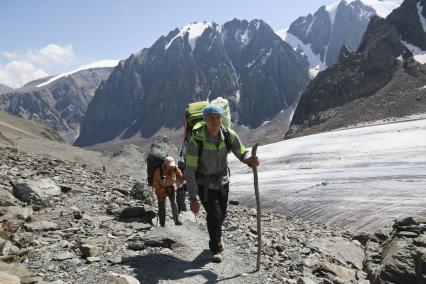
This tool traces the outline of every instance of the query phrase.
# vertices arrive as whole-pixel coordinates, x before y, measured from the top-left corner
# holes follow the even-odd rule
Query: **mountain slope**
[[[13,89],[5,85],[1,84],[0,85],[0,93],[3,93],[11,90]]]
[[[78,134],[80,122],[95,91],[102,81],[106,80],[112,71],[113,66],[117,65],[117,61],[101,61],[60,75],[34,81],[27,84],[23,87],[0,95],[0,107],[8,112],[18,114],[26,118],[36,120],[45,123],[57,131],[67,142],[72,143]]]
[[[330,5],[320,7],[314,14],[310,14],[304,17],[300,17],[290,25],[288,29],[282,30],[277,32],[282,38],[295,48],[307,56],[312,72],[312,76],[316,76],[318,72],[323,70],[337,62],[341,47],[345,45],[352,50],[357,50],[370,19],[374,15],[378,15],[385,18],[393,9],[397,8],[402,1],[357,0],[351,1],[342,0]]]
[[[403,42],[396,26],[389,20],[403,8],[404,4],[391,13],[387,19],[383,19],[376,17],[372,19],[357,52],[353,53],[343,47],[338,63],[321,73],[309,85],[300,100],[292,120],[290,129],[286,135],[287,138],[319,132],[373,120],[404,116],[416,113],[426,113],[425,91],[426,79],[426,68],[415,61],[411,53]],[[424,36],[423,30],[420,36]],[[417,22],[421,20],[417,17]]]
[[[187,103],[196,100],[214,99],[219,96],[227,98],[230,102],[233,118],[237,124],[255,127],[272,118],[278,113],[296,103],[300,92],[309,80],[307,62],[286,43],[279,38],[267,24],[260,20],[244,21],[235,19],[221,26],[209,22],[197,23],[172,31],[166,36],[162,36],[149,48],[143,50],[120,63],[105,83],[100,86],[86,113],[82,126],[80,135],[75,145],[86,146],[115,139],[124,139],[136,136],[149,137],[163,127],[176,129],[181,127],[184,109]]]
[[[28,120],[18,116],[9,114],[1,109],[0,112],[0,140],[4,140],[2,142],[15,143],[16,139],[23,136],[32,139],[47,139],[52,141],[63,142],[62,138],[53,130],[47,126],[34,121]]]

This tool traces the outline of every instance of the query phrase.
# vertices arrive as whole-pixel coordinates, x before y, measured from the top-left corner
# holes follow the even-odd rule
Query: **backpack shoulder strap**
[[[203,150],[203,141],[197,139],[193,139],[196,141],[198,150],[198,158],[200,158],[202,154]]]
[[[228,153],[232,150],[232,145],[229,131],[228,130],[226,127],[223,127],[222,130],[223,130],[224,138],[225,138],[224,140]]]

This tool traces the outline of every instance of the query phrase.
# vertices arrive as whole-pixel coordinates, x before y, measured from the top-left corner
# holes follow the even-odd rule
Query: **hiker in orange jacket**
[[[183,175],[179,168],[176,165],[174,160],[172,156],[167,156],[164,161],[163,165],[155,171],[153,179],[153,185],[158,201],[158,212],[160,221],[160,225],[163,227],[165,226],[166,206],[165,206],[167,196],[170,201],[175,225],[182,225],[182,223],[179,219],[176,200],[177,180],[183,179]]]

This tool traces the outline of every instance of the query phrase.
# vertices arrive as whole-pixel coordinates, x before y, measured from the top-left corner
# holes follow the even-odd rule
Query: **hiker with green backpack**
[[[191,133],[187,140],[186,159],[186,170],[187,186],[190,202],[190,208],[195,214],[199,212],[200,205],[197,194],[207,213],[207,225],[210,239],[209,245],[212,255],[212,261],[220,263],[223,259],[222,253],[224,244],[222,237],[222,227],[226,214],[229,190],[229,180],[230,176],[227,159],[228,154],[231,150],[239,160],[251,167],[256,167],[260,164],[258,157],[251,157],[249,151],[242,145],[238,136],[235,131],[223,125],[224,115],[224,110],[217,104],[209,104],[203,108],[202,113],[203,121],[196,123],[191,129]]]

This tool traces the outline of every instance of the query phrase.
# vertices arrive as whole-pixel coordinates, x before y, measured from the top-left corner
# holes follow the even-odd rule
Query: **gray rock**
[[[145,250],[147,246],[145,244],[143,241],[133,241],[129,242],[129,243],[127,247],[127,249],[135,251],[138,251]]]
[[[332,275],[331,280],[335,280],[335,278],[339,278],[344,280],[348,282],[354,279],[356,275],[355,271],[354,271],[343,266],[339,265],[326,261],[325,261],[316,268],[314,269],[314,273],[319,273],[324,275],[330,274]]]
[[[152,205],[154,205],[156,201],[156,198],[154,193],[152,189],[148,184],[139,182],[135,184],[130,192],[130,196],[141,201],[145,204]]]
[[[14,275],[20,278],[21,283],[35,283],[35,275],[31,272],[24,268],[20,267],[0,261],[0,272],[6,273],[12,275]],[[8,283],[6,282],[0,282],[1,283]]]
[[[9,255],[15,255],[19,253],[20,251],[20,249],[16,246],[12,244],[9,240],[4,240],[0,238],[0,255],[6,256]]]
[[[46,178],[47,179],[34,180],[26,181],[28,182],[18,183],[13,186],[13,195],[20,200],[27,203],[36,205],[42,207],[48,206],[48,202],[53,196],[57,196],[61,194],[61,190],[59,186],[58,187],[52,179]]]
[[[18,200],[9,192],[5,190],[0,189],[0,207],[15,206],[21,205],[19,200]]]
[[[406,218],[395,222],[393,226],[394,230],[387,236],[385,241],[378,243],[368,242],[366,248],[366,257],[364,260],[365,267],[368,275],[368,278],[372,284],[377,284],[386,282],[393,283],[426,283],[425,275],[426,259],[425,255],[426,251],[423,246],[426,235],[424,228],[425,223],[419,223],[412,218]],[[422,232],[416,239],[414,236]],[[409,229],[411,231],[404,231]]]
[[[143,223],[135,223],[131,225],[131,228],[137,231],[146,231],[151,229],[153,227],[149,224]]]
[[[279,245],[276,245],[275,248],[279,253],[280,251],[280,253],[284,251],[284,250],[283,246]]]
[[[114,273],[110,273],[112,274],[106,278],[106,279],[102,281],[102,283],[107,284],[140,284],[140,282],[135,278],[131,276],[118,274]]]
[[[25,221],[26,220],[33,214],[33,209],[29,207],[11,206],[7,206],[9,207],[0,207],[0,220],[15,220],[13,219]]]
[[[62,253],[61,253],[54,255],[53,260],[58,260],[60,261],[74,258],[77,256],[72,252],[64,252]]]
[[[99,256],[102,252],[102,250],[100,247],[88,244],[83,244],[80,246],[80,250],[86,258]]]
[[[108,262],[114,264],[119,264],[123,263],[123,257],[119,256],[115,256],[117,257],[114,257],[107,259]]]
[[[303,254],[308,254],[312,251],[311,250],[310,248],[304,248],[300,250],[300,253]]]
[[[120,220],[129,219],[137,219],[142,221],[143,222],[153,225],[152,220],[152,219],[156,217],[156,213],[152,210],[147,210],[143,207],[132,207],[130,208],[126,208],[122,210],[119,216]]]
[[[309,241],[309,246],[318,250],[326,254],[331,256],[341,263],[344,264],[351,263],[360,270],[364,266],[362,265],[363,261],[365,255],[363,249],[353,243],[349,240],[339,237],[330,237],[328,238],[319,238],[310,242]]]
[[[58,229],[58,225],[56,223],[48,221],[39,221],[37,222],[24,224],[24,228],[28,231],[49,231]]]
[[[139,236],[139,240],[145,244],[147,246],[154,247],[158,247],[171,248],[174,243],[175,245],[176,241],[173,237],[172,239],[167,232],[159,231],[151,231],[140,237]]]
[[[300,277],[297,281],[297,284],[316,284],[316,282],[309,278],[305,277],[301,278]]]
[[[88,263],[92,263],[101,261],[101,258],[99,257],[88,257],[86,258]]]

